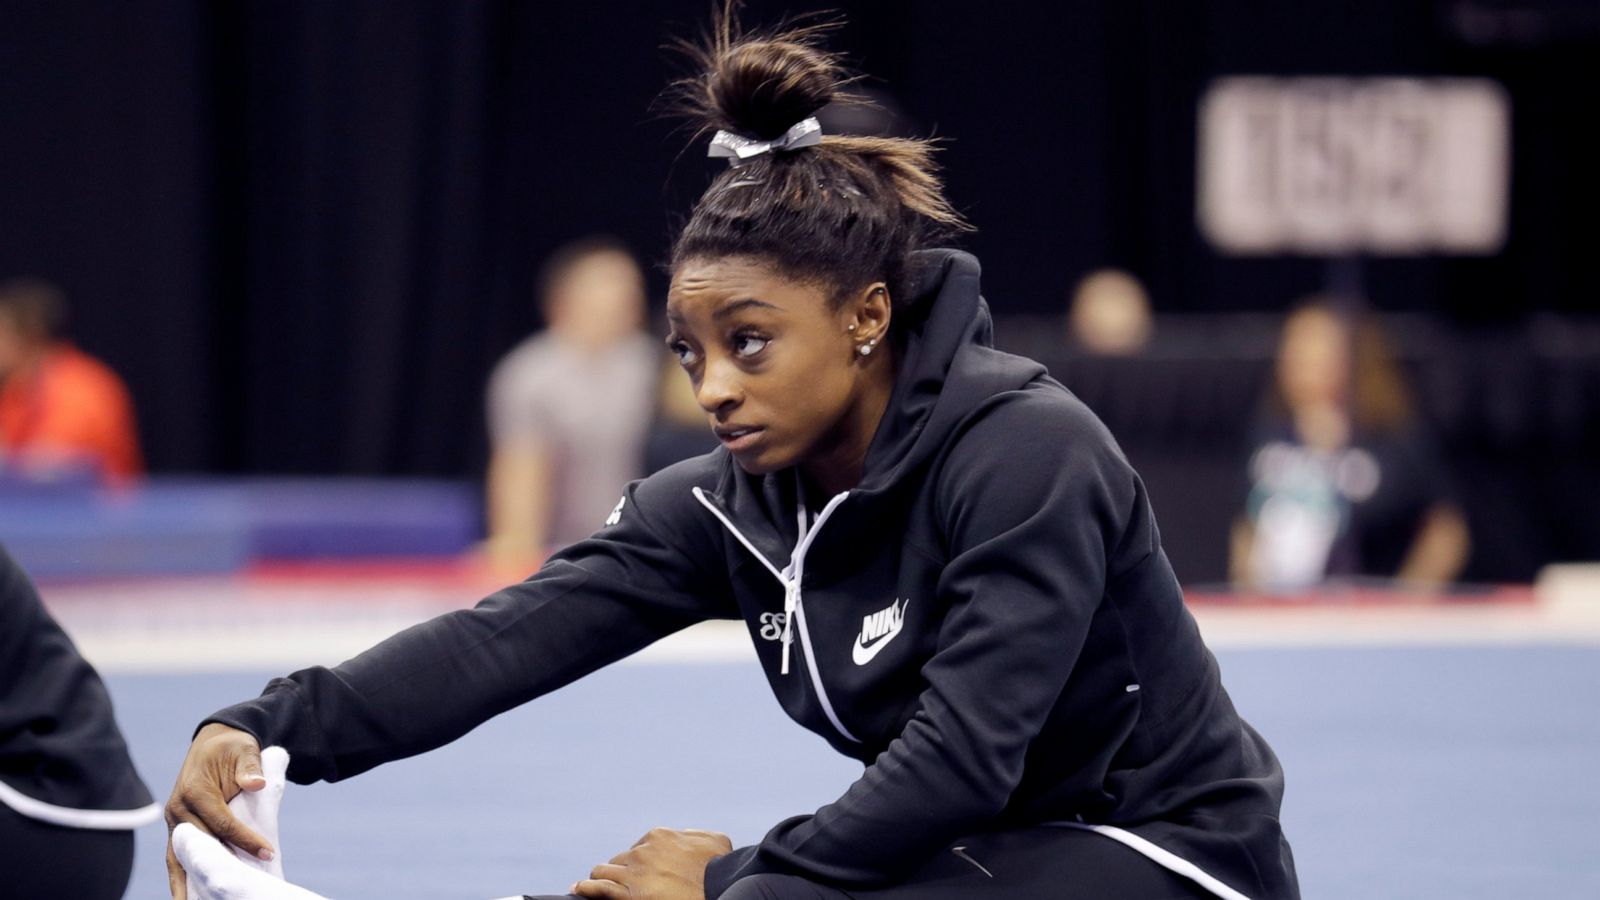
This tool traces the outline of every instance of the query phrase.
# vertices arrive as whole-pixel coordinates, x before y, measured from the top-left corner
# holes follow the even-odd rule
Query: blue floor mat
[[[1220,654],[1226,683],[1243,715],[1270,740],[1285,764],[1288,782],[1284,817],[1308,900],[1600,898],[1600,647],[1518,647],[1235,650]],[[338,900],[482,900],[522,892],[558,892],[656,825],[717,829],[749,843],[783,817],[812,811],[839,794],[860,770],[784,717],[752,663],[693,666],[617,666],[489,723],[451,746],[334,785],[290,786],[282,819],[284,861],[291,879]],[[221,705],[255,694],[270,676],[122,675],[107,678],[136,761],[155,794],[165,798],[197,719]],[[161,825],[142,829],[131,898],[166,897]]]

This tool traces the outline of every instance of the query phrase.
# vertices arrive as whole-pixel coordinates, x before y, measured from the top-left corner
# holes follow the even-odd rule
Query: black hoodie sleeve
[[[706,870],[706,896],[714,899],[741,877],[762,872],[790,873],[844,887],[881,885],[902,879],[952,841],[996,820],[1022,778],[1025,755],[1066,685],[1082,650],[1091,618],[1105,591],[1108,568],[1139,497],[1132,472],[1104,429],[1082,405],[1063,392],[1026,391],[993,408],[959,438],[934,487],[951,558],[939,581],[938,604],[948,609],[935,654],[923,670],[926,681],[917,712],[902,732],[841,798],[812,814],[783,821],[758,844],[713,860]]]
[[[260,697],[222,710],[209,719],[251,732],[263,746],[281,745],[291,753],[290,779],[298,783],[340,780],[388,761],[420,753],[449,742],[497,714],[549,692],[695,622],[736,615],[724,577],[714,576],[694,561],[719,558],[696,541],[708,539],[704,530],[684,521],[685,503],[692,505],[692,464],[684,463],[630,486],[607,525],[593,536],[554,555],[534,576],[484,599],[474,609],[451,612],[401,632],[334,668],[312,667],[272,681]]]

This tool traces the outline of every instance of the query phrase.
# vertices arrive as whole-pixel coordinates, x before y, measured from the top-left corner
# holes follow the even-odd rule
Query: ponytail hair
[[[909,255],[971,229],[945,198],[931,140],[825,134],[819,143],[798,150],[763,153],[716,175],[673,242],[672,268],[688,260],[741,256],[759,259],[787,277],[824,286],[835,304],[875,281],[884,281],[897,301],[902,298]],[[677,44],[699,71],[669,87],[669,108],[689,121],[698,139],[718,129],[756,140],[774,140],[830,102],[864,102],[842,90],[855,80],[819,42],[837,23],[810,24],[764,32],[745,32],[736,21],[736,2],[729,0],[701,41]]]

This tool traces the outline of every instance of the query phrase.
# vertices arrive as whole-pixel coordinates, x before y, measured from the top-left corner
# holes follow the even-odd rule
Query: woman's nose
[[[737,406],[742,395],[737,378],[737,373],[732,366],[725,363],[708,361],[700,382],[696,387],[696,399],[703,409],[711,413]]]

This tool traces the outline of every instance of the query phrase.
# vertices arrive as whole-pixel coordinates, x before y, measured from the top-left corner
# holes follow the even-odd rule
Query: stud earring
[[[853,323],[848,326],[847,331],[854,333],[857,329],[857,324]]]
[[[863,344],[858,347],[858,351],[861,356],[866,356],[870,354],[874,348],[877,341],[878,340],[874,338]]]

